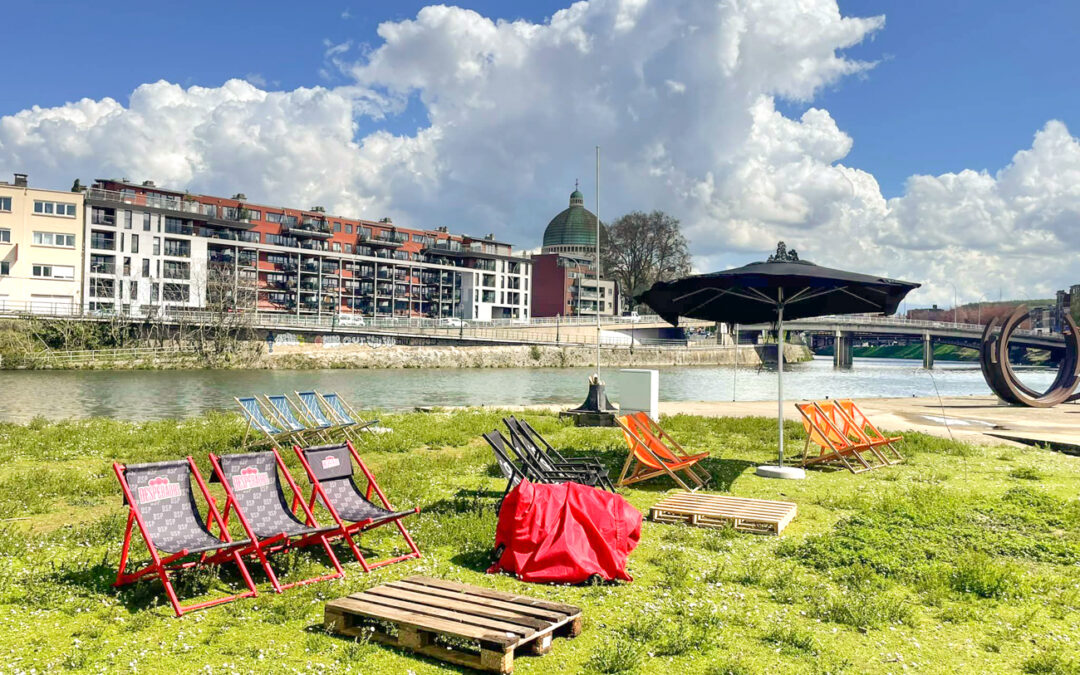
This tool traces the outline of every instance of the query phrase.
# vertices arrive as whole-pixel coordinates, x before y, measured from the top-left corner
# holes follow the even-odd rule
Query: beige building
[[[76,313],[81,306],[81,282],[84,220],[83,211],[84,197],[82,193],[29,188],[26,174],[15,174],[14,183],[0,182],[0,309],[41,313]]]

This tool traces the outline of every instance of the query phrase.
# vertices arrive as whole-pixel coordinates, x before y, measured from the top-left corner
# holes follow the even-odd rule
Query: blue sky
[[[1018,2],[1014,0],[949,0],[942,2],[839,0],[843,14],[857,16],[886,15],[886,26],[869,40],[846,51],[851,57],[880,63],[864,76],[842,80],[809,104],[828,109],[842,130],[854,137],[854,147],[843,163],[874,173],[886,197],[898,196],[907,177],[916,173],[936,174],[968,168],[997,170],[1049,119],[1061,119],[1072,129],[1080,128],[1080,71],[1076,65],[1080,31],[1080,2],[1069,0]],[[49,0],[9,4],[5,9],[5,24],[39,28],[5,34],[5,53],[18,63],[18,78],[9,82],[0,101],[0,116],[34,106],[52,106],[83,97],[113,97],[123,102],[137,85],[162,79],[185,85],[217,86],[229,78],[253,76],[279,89],[345,83],[339,73],[327,80],[319,71],[326,68],[324,40],[336,44],[351,41],[355,50],[378,43],[377,24],[411,18],[427,3],[415,1],[305,2],[301,12],[293,2],[190,2],[163,12],[157,3],[117,2],[104,6]],[[536,0],[509,3],[490,1],[453,3],[493,18],[543,20],[568,3]],[[377,124],[395,133],[410,133],[427,122],[422,107],[414,103],[403,114]],[[797,116],[807,105],[780,101],[780,110]]]
[[[32,27],[3,36],[9,74],[0,99],[0,175],[25,170],[42,187],[67,187],[75,177],[125,176],[209,194],[245,193],[255,202],[322,205],[343,215],[392,218],[401,225],[495,234],[525,249],[538,245],[546,222],[563,207],[576,177],[593,206],[593,147],[603,146],[601,214],[607,221],[633,210],[662,210],[681,220],[699,272],[762,259],[781,238],[817,263],[925,282],[913,303],[951,303],[954,286],[966,302],[1004,286],[1015,294],[1041,298],[1080,280],[1080,256],[1047,266],[1046,259],[1080,248],[1080,1],[926,0],[775,0],[750,3],[695,0],[593,0],[547,22],[566,2],[461,2],[475,13],[410,1],[262,2],[114,3],[104,6],[49,1],[6,3],[4,25]],[[390,92],[412,91],[405,105]],[[332,60],[328,49],[348,45]]]

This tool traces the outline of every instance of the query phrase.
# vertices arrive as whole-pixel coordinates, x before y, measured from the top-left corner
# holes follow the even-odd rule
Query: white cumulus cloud
[[[1080,144],[1060,122],[1049,121],[1009,165],[992,174],[972,171],[910,178],[903,196],[886,201],[871,173],[843,164],[854,142],[823,108],[810,108],[796,120],[778,112],[776,99],[812,102],[819,91],[874,66],[847,58],[842,51],[884,28],[884,17],[842,17],[835,0],[724,0],[594,0],[575,3],[543,23],[492,20],[473,11],[443,6],[424,7],[413,19],[381,24],[378,44],[360,54],[346,44],[325,44],[327,65],[354,80],[349,86],[270,92],[240,78],[216,87],[190,87],[160,81],[137,87],[126,104],[108,98],[26,110],[0,119],[0,169],[29,171],[36,184],[63,186],[76,177],[121,176],[211,193],[245,192],[252,200],[305,206],[320,204],[337,213],[373,218],[389,214],[402,224],[496,234],[525,248],[535,245],[548,219],[563,207],[577,177],[592,204],[592,147],[601,145],[603,158],[601,214],[606,220],[633,209],[662,209],[682,219],[701,270],[760,257],[782,238],[815,261],[927,283],[913,301],[950,303],[954,283],[961,298],[996,297],[998,287],[1039,296],[1080,278],[1076,256],[1049,264],[1080,240]],[[391,122],[416,100],[429,120],[421,128],[402,131]]]

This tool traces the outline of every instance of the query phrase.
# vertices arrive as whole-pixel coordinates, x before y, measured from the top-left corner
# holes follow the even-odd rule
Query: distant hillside
[[[922,344],[904,345],[853,346],[853,356],[861,358],[889,358],[922,360]],[[934,348],[934,360],[957,361],[978,361],[978,350],[937,343]],[[833,349],[831,345],[813,352],[817,355],[833,355]]]

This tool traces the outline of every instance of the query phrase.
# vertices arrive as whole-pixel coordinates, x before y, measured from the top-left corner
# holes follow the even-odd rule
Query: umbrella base
[[[757,476],[768,478],[789,479],[805,479],[806,475],[805,470],[797,467],[769,465],[758,466],[755,472]]]

